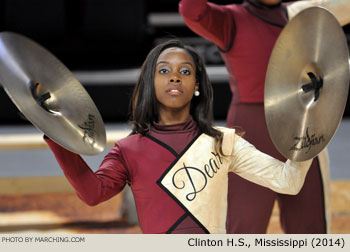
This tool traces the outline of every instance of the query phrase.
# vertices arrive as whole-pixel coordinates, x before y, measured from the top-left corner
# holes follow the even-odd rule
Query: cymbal
[[[334,16],[324,8],[318,7],[312,7],[301,12],[290,21],[282,31],[275,44],[269,62],[265,82],[264,104],[267,127],[272,140],[279,152],[287,158],[297,161],[303,161],[313,158],[323,150],[332,138],[339,126],[345,109],[349,86],[349,55],[347,43],[343,30]]]
[[[103,151],[106,145],[106,134],[103,121],[101,116],[90,96],[80,83],[66,67],[53,55],[40,45],[28,38],[22,35],[10,32],[0,32],[0,81],[8,95],[17,107],[30,122],[50,138],[67,149],[78,154],[89,155],[95,155]]]

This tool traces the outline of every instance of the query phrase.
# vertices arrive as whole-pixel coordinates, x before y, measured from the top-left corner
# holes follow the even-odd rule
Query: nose
[[[175,84],[181,84],[181,79],[178,75],[174,74],[175,75],[172,75],[170,79],[170,83]]]

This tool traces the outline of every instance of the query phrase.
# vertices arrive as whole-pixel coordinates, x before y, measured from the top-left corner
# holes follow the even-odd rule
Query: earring
[[[195,96],[199,96],[200,94],[200,92],[196,90],[194,93]]]

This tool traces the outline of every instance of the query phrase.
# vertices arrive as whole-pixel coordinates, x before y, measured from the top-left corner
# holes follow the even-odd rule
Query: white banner
[[[232,252],[243,251],[292,251],[296,252],[303,251],[350,251],[350,234],[340,235],[291,235],[287,234],[271,235],[198,235],[166,235],[124,234],[89,234],[85,235],[79,234],[63,234],[59,235],[55,234],[0,234],[0,251],[8,252],[17,251],[53,252],[57,251],[61,252],[76,251],[91,252],[114,251],[150,251],[154,252],[159,251],[163,252],[174,251],[180,252],[189,251],[228,251]]]

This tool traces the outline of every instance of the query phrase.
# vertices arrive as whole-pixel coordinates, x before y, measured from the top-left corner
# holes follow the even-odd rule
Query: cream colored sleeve
[[[307,172],[311,164],[312,160],[308,160],[303,162],[299,162],[288,160],[284,163],[266,154],[261,152],[241,137],[236,135],[235,137],[232,155],[232,162],[230,166],[229,171],[235,172],[238,175],[250,181],[273,190],[279,193],[290,194],[297,194],[303,186]]]
[[[325,8],[334,14],[341,26],[343,26],[349,23],[350,23],[350,0],[301,0],[303,1],[298,1],[291,4],[287,6],[288,15],[290,20],[296,16],[299,12],[307,8],[315,6],[320,6]]]

